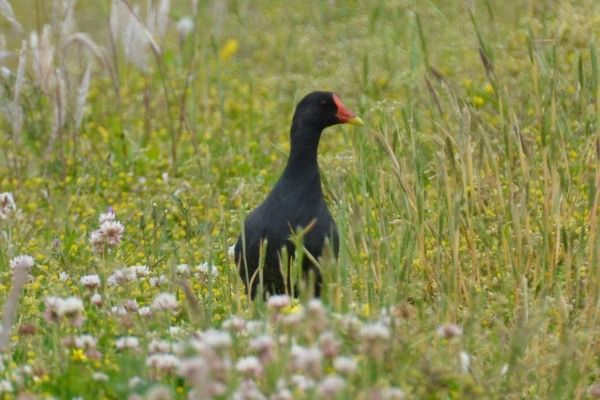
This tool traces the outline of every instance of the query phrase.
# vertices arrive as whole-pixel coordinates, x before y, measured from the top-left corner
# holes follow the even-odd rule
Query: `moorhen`
[[[295,252],[295,247],[290,236],[299,229],[303,230],[303,242],[305,248],[315,260],[321,256],[327,239],[331,244],[336,259],[339,247],[339,239],[336,225],[324,201],[317,159],[318,144],[324,129],[335,124],[345,123],[363,125],[362,120],[345,107],[337,95],[331,92],[317,91],[307,95],[298,103],[293,117],[290,136],[291,146],[288,161],[283,173],[274,187],[263,203],[248,215],[244,223],[244,231],[239,237],[235,247],[235,260],[239,269],[239,273],[251,298],[255,298],[260,282],[258,270],[261,243],[266,240],[262,278],[263,296],[290,292],[290,271],[288,270],[286,283],[281,272],[281,263],[288,269]],[[302,262],[303,280],[308,281],[310,273],[314,274],[314,296],[319,297],[321,292],[322,276],[318,267],[305,255]],[[283,261],[281,251],[285,245],[289,259]]]

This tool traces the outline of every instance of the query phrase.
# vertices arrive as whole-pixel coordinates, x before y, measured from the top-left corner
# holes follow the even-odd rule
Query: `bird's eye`
[[[327,101],[326,100],[322,100],[320,103],[321,106],[325,106],[327,105]]]

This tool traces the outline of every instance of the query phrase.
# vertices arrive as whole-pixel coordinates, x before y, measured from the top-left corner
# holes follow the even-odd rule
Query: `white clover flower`
[[[116,286],[126,281],[126,276],[123,270],[119,269],[117,269],[108,277],[107,281],[107,285],[110,286]]]
[[[102,296],[98,293],[94,293],[91,297],[90,299],[93,305],[100,306],[102,303]]]
[[[145,265],[136,265],[128,268],[128,271],[134,275],[135,275],[135,278],[131,280],[136,280],[142,277],[147,277],[150,273],[150,272],[149,268]]]
[[[206,385],[208,379],[210,374],[210,367],[209,362],[205,358],[201,357],[192,357],[181,360],[179,371],[179,375],[184,377],[188,379],[193,386],[202,386]]]
[[[155,277],[151,277],[149,280],[150,286],[154,287],[158,287],[168,282],[168,278],[163,274],[159,275],[161,276]]]
[[[153,310],[160,311],[169,311],[174,310],[178,307],[178,303],[176,298],[174,294],[168,293],[159,293],[155,298],[151,306]]]
[[[108,286],[117,286],[119,283],[119,281],[116,275],[113,273],[107,278],[106,282]]]
[[[46,310],[44,315],[45,319],[51,322],[57,322],[64,320],[75,326],[80,326],[84,319],[83,314],[84,310],[83,303],[79,298],[73,296],[65,298],[61,298],[53,296],[50,296],[45,299]]]
[[[344,356],[339,356],[334,359],[333,364],[334,369],[338,372],[342,374],[348,375],[353,374],[358,371],[358,364],[356,360],[350,357]]]
[[[144,265],[135,265],[137,266],[132,266],[115,270],[109,277],[107,280],[107,284],[110,286],[116,286],[124,283],[131,282],[137,282],[140,278],[148,276],[150,272],[148,267]]]
[[[58,303],[62,300],[58,297],[54,296],[47,296],[45,300],[45,305],[47,310],[51,308],[53,312],[56,312],[57,307],[58,309]]]
[[[462,328],[456,324],[448,323],[449,324],[445,324],[438,327],[437,332],[438,336],[443,338],[446,339],[453,339],[451,338],[462,336],[463,332]]]
[[[118,350],[122,350],[129,349],[136,350],[139,346],[139,340],[137,337],[133,336],[123,336],[116,340],[115,345]]]
[[[106,221],[102,223],[99,230],[104,239],[105,243],[110,246],[114,246],[118,245],[121,241],[123,233],[125,228],[120,222],[116,221]]]
[[[82,319],[82,313],[84,312],[83,303],[80,298],[72,296],[66,298],[62,298],[53,296],[46,297],[46,311],[49,315],[50,319],[59,319],[64,318],[74,320]]]
[[[319,299],[314,298],[310,300],[309,300],[307,304],[307,310],[310,314],[321,315],[325,315],[326,311],[321,300]]]
[[[282,315],[280,320],[281,324],[285,326],[290,328],[295,327],[301,325],[305,321],[307,314],[303,306],[299,304],[298,306],[294,306],[293,311],[289,313]],[[310,321],[311,325],[317,321]]]
[[[322,302],[318,299],[312,299],[307,303],[306,310],[306,320],[313,331],[319,332],[325,329],[328,323],[328,319],[325,307],[324,307]]]
[[[136,282],[138,279],[138,274],[136,268],[132,267],[127,267],[122,269],[121,270],[122,278],[123,282]]]
[[[209,329],[209,330],[202,332],[200,338],[203,343],[216,350],[222,349],[226,349],[230,347],[232,342],[230,334],[226,332],[214,329]]]
[[[372,341],[387,341],[390,337],[390,332],[388,327],[381,323],[376,322],[376,323],[369,324],[362,327],[360,331],[360,336],[363,340]]]
[[[317,392],[321,398],[333,398],[337,396],[339,392],[343,390],[345,386],[345,380],[341,377],[334,375],[330,375],[321,381],[317,386]]]
[[[310,378],[303,375],[298,374],[294,375],[290,378],[291,383],[301,392],[305,392],[314,388],[315,384],[314,380]]]
[[[340,324],[343,329],[349,336],[357,338],[360,335],[360,331],[363,326],[363,324],[360,319],[359,319],[353,314],[345,314],[340,316],[339,315]]]
[[[88,274],[90,275],[85,275],[80,278],[80,284],[91,290],[96,288],[100,286],[101,282],[99,276],[96,274]]]
[[[170,353],[172,349],[172,346],[170,342],[162,340],[159,340],[153,339],[148,346],[148,351],[150,354],[165,353]]]
[[[292,365],[295,370],[299,372],[308,372],[314,377],[321,375],[322,359],[322,353],[318,348],[314,347],[308,348],[296,345],[293,345],[291,351]]]
[[[256,357],[252,356],[248,356],[238,360],[235,367],[237,371],[243,375],[248,378],[259,378],[263,371],[262,363]]]
[[[34,265],[34,258],[28,255],[20,255],[11,259],[10,264],[10,268],[11,270],[24,269],[28,270],[29,269]]]
[[[4,192],[0,194],[0,220],[5,220],[9,218],[13,214],[18,212],[13,196],[11,192]]]
[[[85,349],[83,350],[91,349],[95,349],[97,344],[97,340],[94,336],[86,334],[87,335],[82,335],[74,337],[74,346],[79,349]]]
[[[331,358],[335,357],[338,353],[340,347],[340,343],[333,332],[328,331],[322,333],[319,337],[318,341],[319,343],[319,347],[325,357]]]
[[[178,357],[169,353],[164,354],[153,354],[147,357],[146,362],[146,366],[155,369],[166,372],[173,372],[178,369],[181,363]]]
[[[99,217],[99,224],[101,225],[106,222],[111,222],[116,220],[116,216],[113,210],[111,209],[110,209],[105,213],[101,213]]]
[[[57,311],[59,316],[67,316],[67,317],[71,316],[76,315],[84,311],[84,308],[82,300],[76,297],[71,296],[62,300],[59,304]]]
[[[111,306],[111,313],[118,316],[122,316],[127,315],[127,309],[122,305]]]
[[[262,363],[271,360],[275,343],[274,339],[269,335],[260,335],[250,341],[249,346],[251,350],[257,353]]]
[[[93,247],[94,251],[99,252],[103,249],[104,243],[104,238],[101,231],[96,230],[98,231],[93,231],[90,235],[90,243]]]
[[[217,267],[214,265],[207,262],[202,262],[196,266],[196,270],[200,273],[207,276],[217,277],[219,273]]]
[[[380,360],[384,357],[391,334],[389,328],[381,322],[374,322],[376,323],[367,324],[362,327],[359,332],[359,336],[361,340],[361,346],[360,344],[361,351],[365,353],[369,358]]]
[[[180,264],[175,267],[175,269],[176,273],[180,275],[184,275],[186,276],[190,274],[190,268],[188,264]]]
[[[270,297],[269,298],[267,304],[268,308],[273,311],[279,311],[284,308],[290,306],[291,302],[290,296],[286,295],[274,295]]]
[[[127,299],[123,304],[124,308],[128,311],[126,312],[137,312],[139,308],[137,301],[134,299]]]
[[[232,396],[232,400],[264,400],[268,399],[264,395],[259,389],[254,380],[248,379],[242,381]]]
[[[111,211],[108,213],[100,215],[100,228],[90,234],[90,242],[95,252],[102,252],[107,247],[114,247],[120,243],[125,229],[122,223],[114,219],[114,213]]]
[[[101,372],[94,372],[92,376],[94,381],[101,382],[107,382],[109,379],[108,375],[105,374]]]
[[[240,332],[245,328],[246,324],[246,320],[238,316],[233,315],[223,322],[222,326],[223,328],[232,332]]]
[[[152,314],[152,310],[151,308],[147,306],[144,306],[138,309],[138,314],[141,316],[149,316]]]

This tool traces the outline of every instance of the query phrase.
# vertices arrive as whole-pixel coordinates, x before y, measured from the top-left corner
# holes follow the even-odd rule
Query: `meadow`
[[[0,397],[8,399],[469,399],[600,399],[600,220],[600,74],[599,70],[600,2],[593,0],[442,1],[386,0],[355,1],[183,0],[0,0],[0,298],[2,303]],[[324,191],[340,233],[340,256],[321,259],[325,284],[321,300],[281,296],[250,302],[230,254],[246,214],[262,201],[282,172],[289,148],[289,126],[294,106],[305,94],[316,89],[333,90],[366,122],[363,127],[336,126],[325,131],[318,153]]]

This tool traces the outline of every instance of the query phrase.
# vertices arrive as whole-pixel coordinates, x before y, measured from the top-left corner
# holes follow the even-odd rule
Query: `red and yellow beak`
[[[337,107],[337,111],[336,116],[341,123],[346,123],[354,125],[364,125],[363,120],[357,116],[351,111],[343,104],[338,96],[334,94],[333,99]]]

